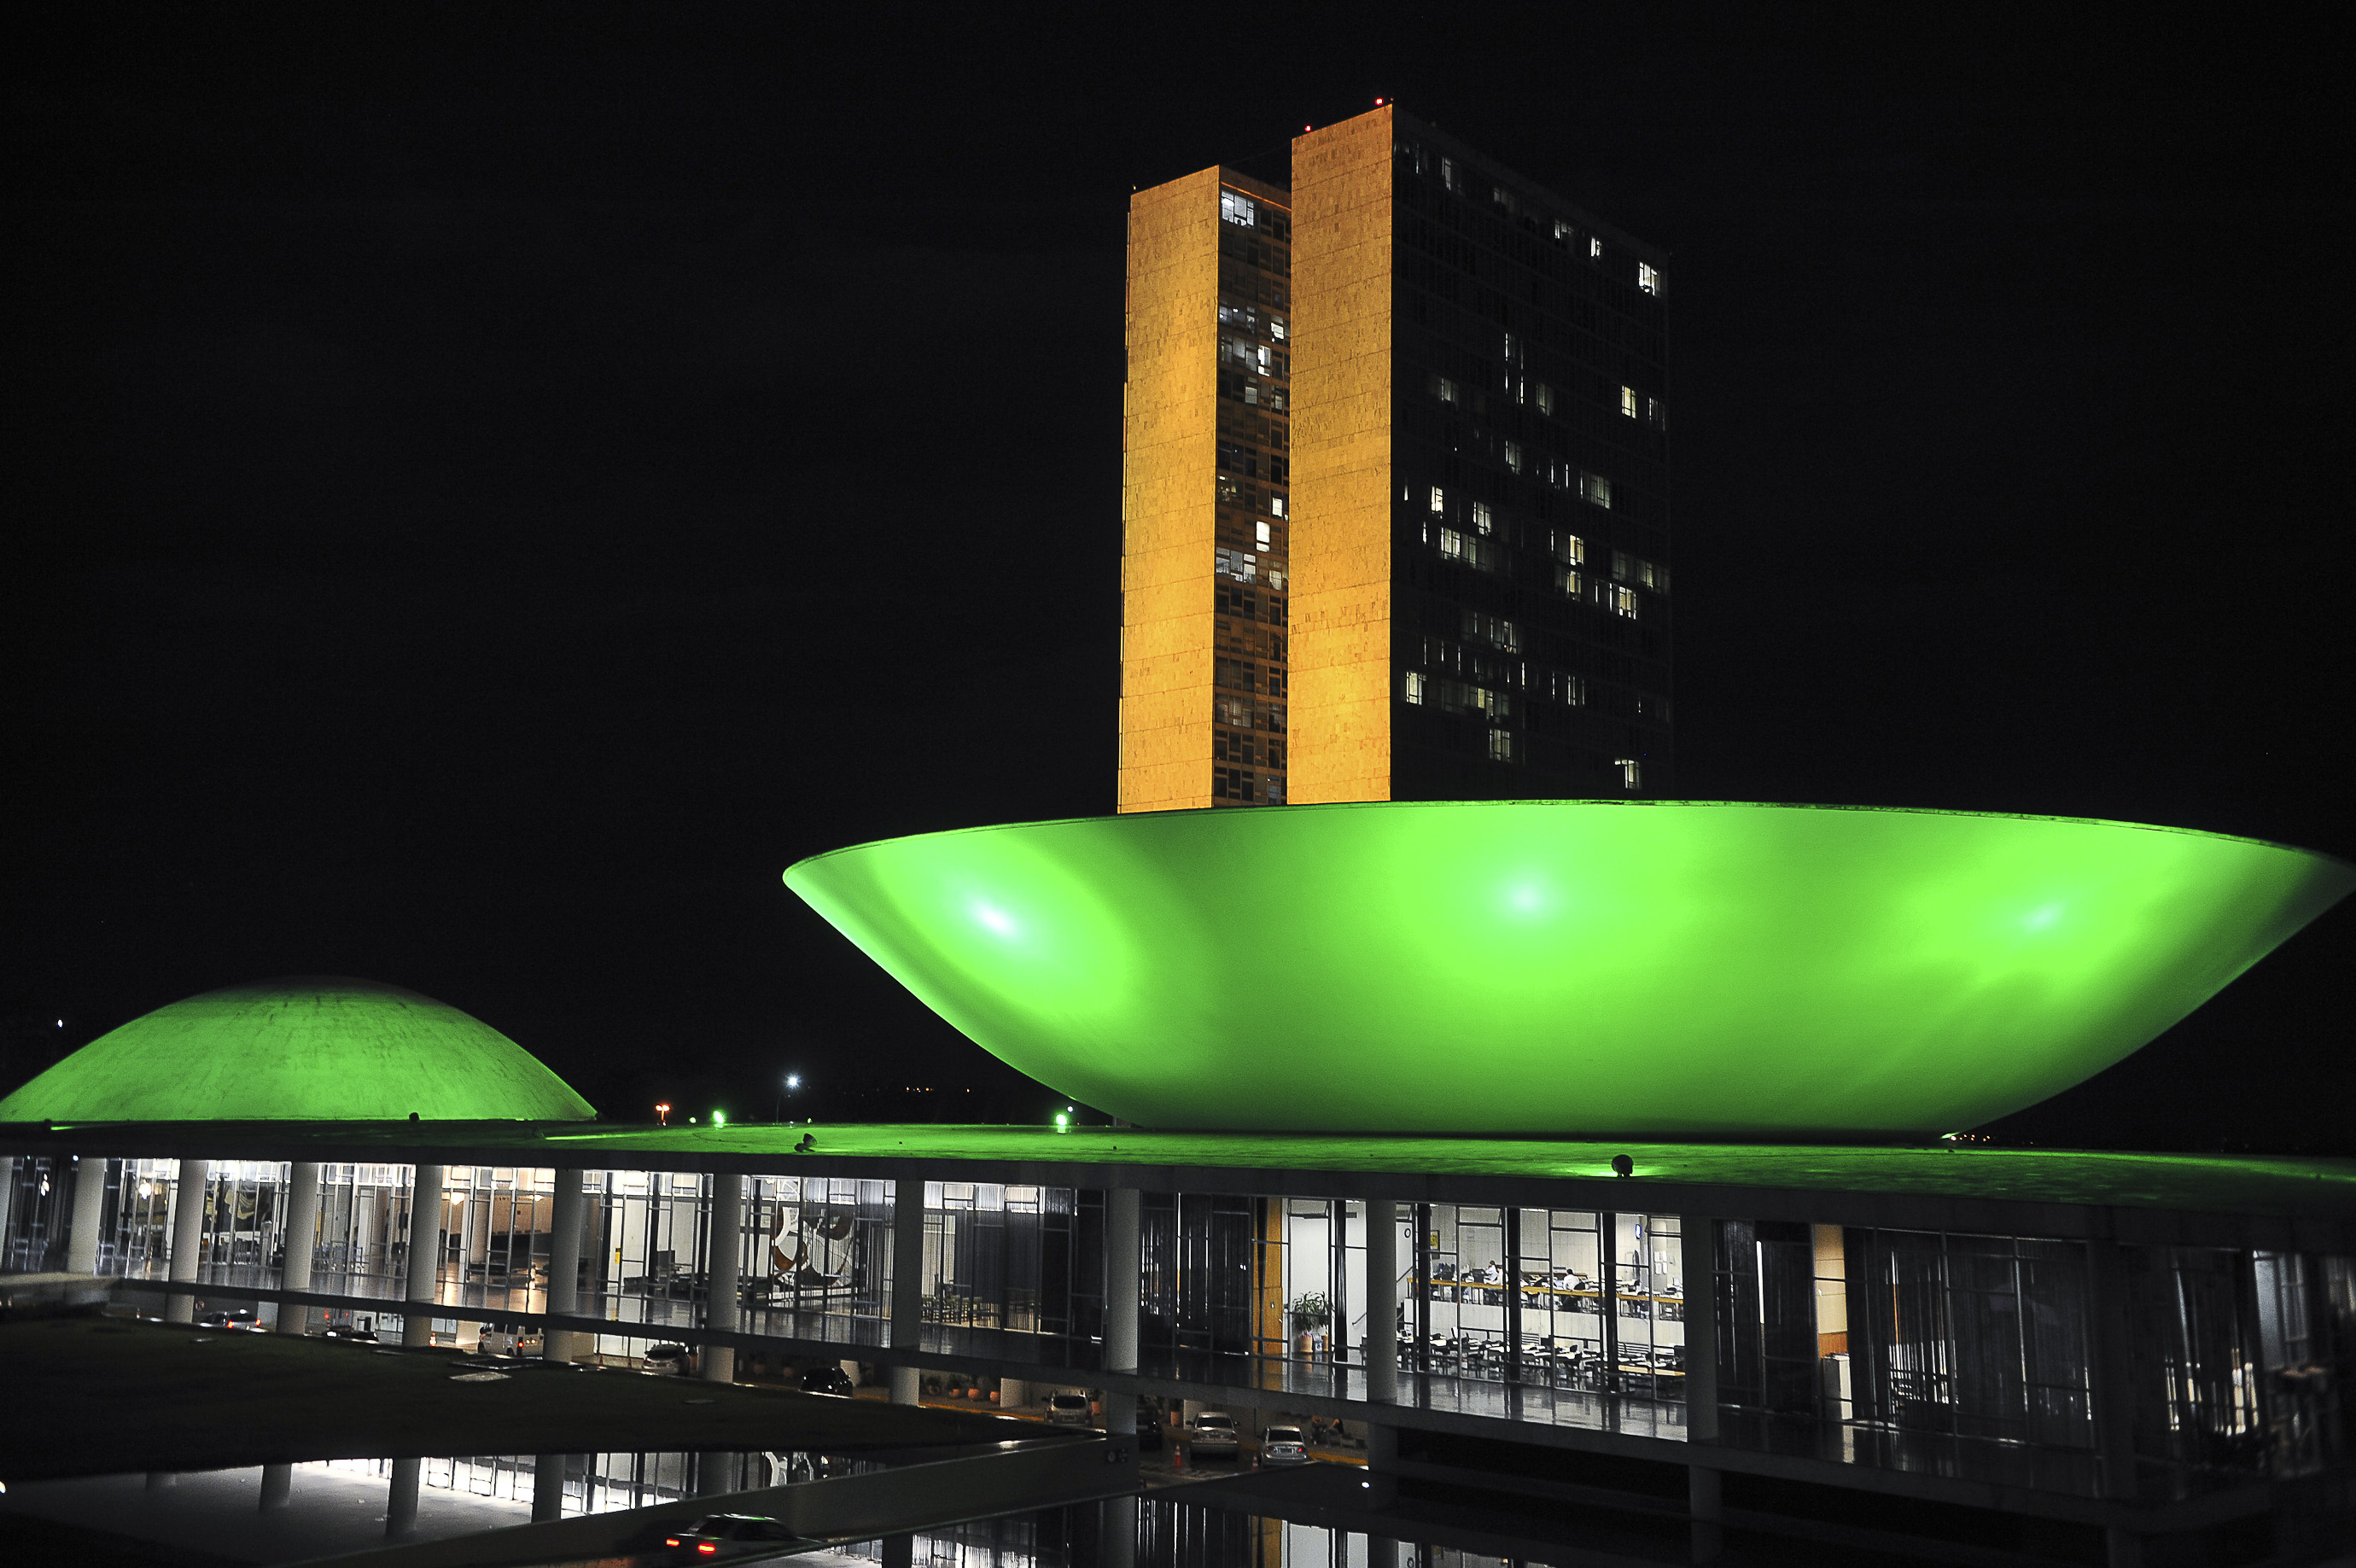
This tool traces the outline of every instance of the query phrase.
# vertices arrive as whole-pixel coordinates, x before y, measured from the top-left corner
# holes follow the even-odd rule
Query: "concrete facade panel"
[[[1391,508],[1393,122],[1387,109],[1294,139],[1294,511],[1290,799],[1299,804],[1391,798]]]

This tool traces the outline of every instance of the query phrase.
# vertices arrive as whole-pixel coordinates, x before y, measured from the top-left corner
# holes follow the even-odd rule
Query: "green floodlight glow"
[[[1066,1129],[1069,1124],[1069,1118],[1067,1115],[1063,1113],[1057,1113],[1054,1118],[1055,1126],[1060,1130]]]
[[[455,1008],[398,987],[338,976],[278,979],[224,989],[169,1004],[92,1040],[0,1102],[0,1122],[377,1120],[588,1120],[594,1109],[513,1040]]]
[[[712,1114],[712,1122],[714,1126],[724,1126],[726,1118],[723,1111],[715,1110]]]
[[[2351,890],[2356,870],[2325,856],[2252,840],[2118,823],[1944,812],[1691,803],[1513,802],[1363,805],[1149,814],[923,835],[835,850],[790,868],[787,884],[951,1024],[1017,1069],[1119,1119],[1163,1127],[1558,1133],[1776,1138],[1953,1132],[2039,1102],[2121,1059],[2179,1019]]]

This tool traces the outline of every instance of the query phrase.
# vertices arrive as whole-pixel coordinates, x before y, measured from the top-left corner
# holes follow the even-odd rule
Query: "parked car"
[[[1297,1425],[1271,1425],[1265,1429],[1258,1453],[1258,1462],[1263,1467],[1305,1465],[1311,1461],[1303,1431]]]
[[[194,1326],[204,1328],[248,1331],[261,1331],[255,1310],[248,1308],[210,1311],[196,1318]]]
[[[663,1543],[674,1561],[712,1562],[751,1555],[766,1555],[776,1552],[780,1545],[802,1540],[779,1520],[763,1516],[723,1514],[701,1517],[682,1530],[664,1534]]]
[[[693,1359],[685,1345],[659,1342],[647,1345],[639,1360],[639,1371],[657,1375],[686,1376],[692,1369]]]
[[[1051,1394],[1047,1402],[1046,1420],[1051,1424],[1087,1426],[1091,1421],[1090,1403],[1084,1393],[1064,1392]]]
[[[838,1364],[825,1364],[806,1370],[799,1374],[798,1382],[802,1392],[849,1398],[855,1394],[855,1384]]]
[[[478,1337],[478,1354],[516,1357],[544,1354],[544,1338],[540,1328],[519,1323],[487,1323],[483,1325]]]
[[[321,1331],[321,1337],[332,1339],[338,1339],[368,1344],[377,1344],[378,1337],[370,1325],[363,1324],[329,1325]]]
[[[1192,1456],[1197,1457],[1236,1457],[1239,1451],[1237,1433],[1231,1416],[1221,1412],[1204,1412],[1195,1416],[1187,1428],[1187,1439]]]

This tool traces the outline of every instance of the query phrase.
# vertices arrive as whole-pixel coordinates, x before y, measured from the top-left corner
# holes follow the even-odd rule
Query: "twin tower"
[[[1612,796],[1666,793],[1672,771],[1670,533],[1663,255],[1390,106],[1293,139],[1290,190],[1215,167],[1134,195],[1128,235],[1119,809],[1126,812],[1312,802]]]

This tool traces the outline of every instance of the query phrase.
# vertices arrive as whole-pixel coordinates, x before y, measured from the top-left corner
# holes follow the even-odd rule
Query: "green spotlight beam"
[[[1930,811],[1695,803],[1514,802],[1361,805],[1150,814],[937,833],[857,846],[800,861],[787,884],[954,1027],[1017,1069],[1066,1095],[1145,1126],[1802,1139],[1939,1133],[1973,1126],[2047,1098],[2141,1048],[2354,888],[2356,870],[2327,856],[2248,839],[2121,823]]]

